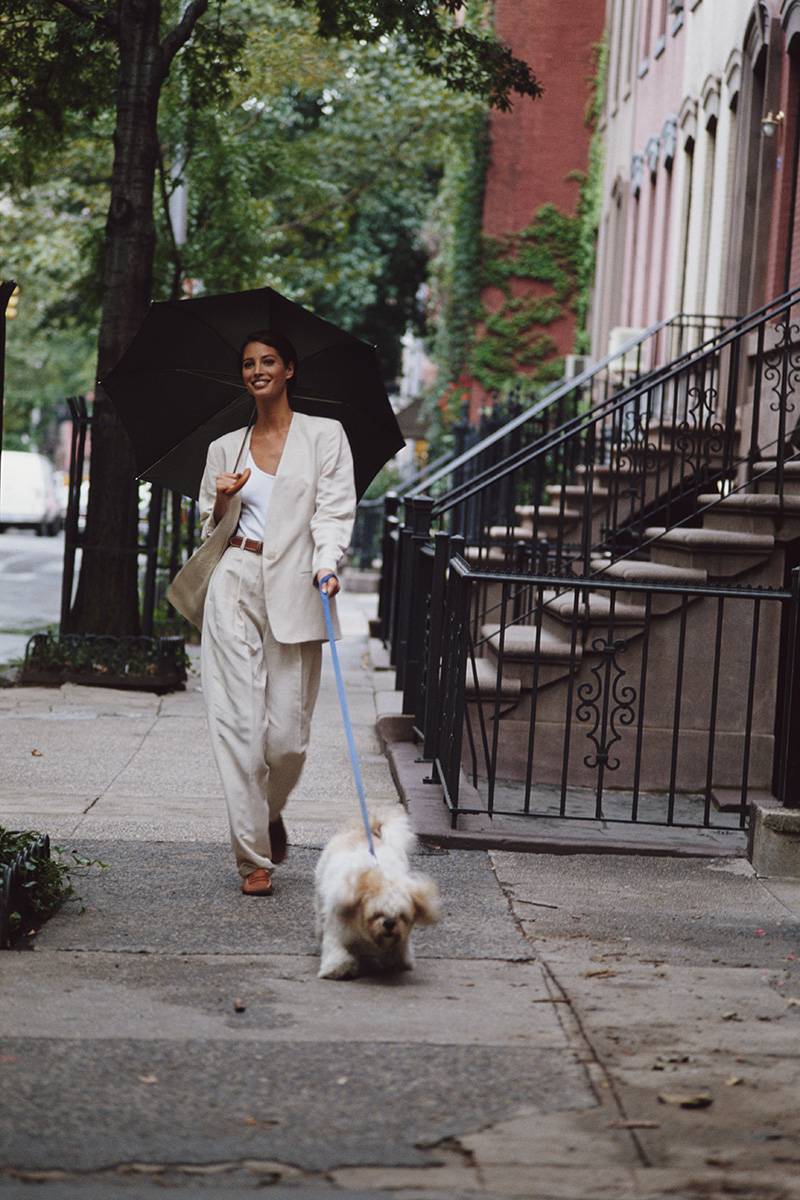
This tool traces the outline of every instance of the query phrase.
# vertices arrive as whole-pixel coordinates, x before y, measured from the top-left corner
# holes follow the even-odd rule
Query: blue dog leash
[[[369,851],[372,857],[376,857],[364,790],[348,706],[334,634],[330,609],[330,600],[323,586],[332,578],[338,578],[331,573],[324,576],[319,582],[319,589],[322,602],[335,676],[338,694],[360,806],[362,819],[364,824]]]

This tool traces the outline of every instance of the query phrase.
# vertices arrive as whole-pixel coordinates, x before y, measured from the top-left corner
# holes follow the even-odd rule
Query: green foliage
[[[35,831],[13,832],[0,826],[0,868],[11,865],[20,856],[31,875],[26,885],[28,912],[38,924],[47,919],[68,899],[78,899],[74,879],[86,874],[93,867],[107,870],[107,864],[98,859],[89,859],[73,851],[67,851],[61,847],[52,848],[50,858],[34,858],[33,854],[43,835]],[[9,915],[9,921],[12,931],[19,930],[22,922],[22,912],[12,911]]]
[[[191,43],[175,60],[162,92],[159,119],[163,173],[154,187],[157,228],[154,299],[179,295],[184,278],[200,280],[207,293],[270,283],[379,347],[386,379],[398,373],[402,333],[422,323],[417,294],[425,278],[427,252],[419,233],[438,186],[450,132],[467,102],[419,67],[419,52],[401,29],[393,39],[332,40],[318,36],[314,7],[283,0],[230,0],[198,24]],[[0,46],[11,68],[0,83],[0,174],[3,178],[0,262],[21,281],[19,316],[7,326],[6,445],[48,448],[42,433],[64,409],[64,396],[92,388],[101,298],[101,268],[112,164],[114,63],[104,31],[81,21],[52,0],[47,19],[38,0],[22,0],[13,19],[0,18]],[[188,241],[176,247],[164,202],[182,181],[189,187]],[[85,51],[85,60],[68,66],[70,37]],[[164,29],[179,13],[179,4],[164,5]],[[31,430],[31,412],[42,413],[38,429]],[[54,80],[50,91],[41,82],[48,71]]]
[[[588,171],[582,180],[578,208],[579,230],[578,273],[578,291],[576,301],[578,328],[576,343],[576,353],[589,353],[588,319],[595,271],[597,238],[602,207],[602,190],[604,166],[604,141],[599,126],[606,84],[608,53],[607,43],[603,41],[595,46],[595,68],[586,119],[592,133],[589,149]]]
[[[231,108],[188,120],[178,84],[166,93],[161,126],[169,176],[178,171],[188,184],[190,212],[187,245],[180,250],[181,274],[199,278],[210,293],[268,283],[380,347],[387,379],[397,374],[402,332],[420,322],[416,294],[425,276],[425,256],[418,232],[432,199],[440,173],[454,101],[441,86],[424,79],[407,53],[380,45],[329,47],[286,4],[273,4],[273,17],[245,52]],[[158,291],[169,291],[174,256],[168,235],[163,233],[157,271]],[[269,68],[287,39],[298,68],[284,79]],[[288,10],[291,25],[281,21]]]
[[[107,675],[140,679],[152,678],[155,683],[164,672],[171,676],[177,672],[184,677],[190,661],[184,645],[170,641],[167,645],[169,655],[165,657],[164,644],[157,639],[144,637],[85,637],[70,635],[60,637],[47,634],[34,635],[26,657],[24,673],[40,672],[73,676],[100,676]]]
[[[435,323],[433,354],[441,378],[448,382],[457,379],[465,369],[480,301],[480,282],[481,230],[486,170],[488,162],[488,121],[484,109],[471,106],[465,111],[451,138],[442,184],[429,223],[430,241],[435,252],[430,267],[431,298],[429,307]]]
[[[563,367],[554,339],[545,332],[547,327],[562,318],[574,304],[578,283],[580,219],[561,212],[551,203],[539,209],[530,225],[518,232],[494,239],[484,238],[480,278],[480,289],[495,289],[499,296],[499,304],[492,299],[482,307],[479,326],[469,357],[469,370],[487,391],[500,390],[522,373],[537,384],[558,378]],[[519,283],[525,288],[520,295]]]
[[[497,40],[490,27],[490,5],[483,3],[467,6],[466,0],[427,0],[423,3],[410,3],[406,0],[315,0],[314,7],[319,15],[319,32],[325,37],[346,37],[377,44],[387,38],[404,39],[414,47],[417,61],[423,73],[444,81],[449,88],[477,96],[493,107],[505,110],[510,109],[512,93],[535,98],[542,89],[528,65],[514,58],[509,48]],[[293,0],[297,7],[309,7],[308,0]],[[468,18],[458,23],[453,18],[462,11]]]

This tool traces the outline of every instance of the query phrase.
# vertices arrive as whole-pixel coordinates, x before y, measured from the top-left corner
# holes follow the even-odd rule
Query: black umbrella
[[[240,345],[249,332],[263,328],[284,334],[294,344],[299,360],[296,384],[289,401],[295,411],[338,419],[345,429],[354,455],[356,489],[359,499],[381,467],[405,445],[382,382],[374,348],[280,295],[270,287],[245,292],[152,304],[140,329],[114,369],[101,380],[131,440],[140,477],[197,498],[209,442],[248,423],[254,403],[242,386],[239,358]]]

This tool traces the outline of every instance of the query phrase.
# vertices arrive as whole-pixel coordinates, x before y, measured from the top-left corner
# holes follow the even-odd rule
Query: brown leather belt
[[[228,544],[230,546],[243,549],[257,554],[261,554],[263,549],[263,542],[252,539],[246,538],[237,535],[230,537]]]

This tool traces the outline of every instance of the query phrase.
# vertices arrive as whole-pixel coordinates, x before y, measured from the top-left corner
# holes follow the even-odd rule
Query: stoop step
[[[533,658],[536,650],[537,632],[535,626],[523,626],[517,625],[506,627],[503,645],[505,658],[511,660],[517,659],[528,660]],[[539,640],[539,656],[540,660],[563,664],[579,659],[582,655],[581,643],[576,644],[573,656],[570,640],[558,637],[543,628]],[[481,638],[486,640],[491,648],[496,652],[500,646],[499,624],[489,623],[481,626]]]
[[[481,658],[474,661],[475,669],[473,673],[472,661],[468,661],[466,665],[466,693],[468,698],[474,698],[479,697],[493,699],[497,698],[497,673],[496,662],[485,658]],[[519,678],[510,678],[504,674],[500,682],[500,699],[504,701],[514,701],[520,698],[522,685]]]

